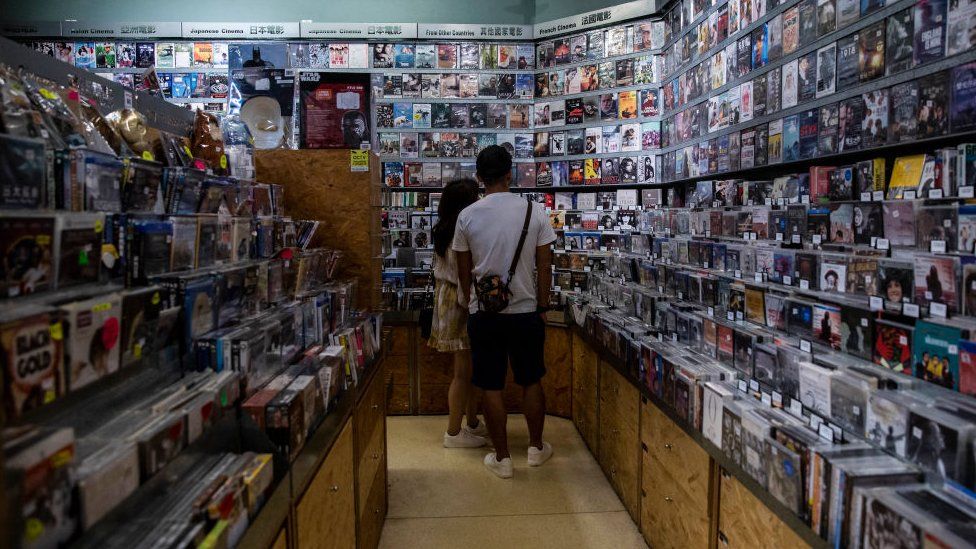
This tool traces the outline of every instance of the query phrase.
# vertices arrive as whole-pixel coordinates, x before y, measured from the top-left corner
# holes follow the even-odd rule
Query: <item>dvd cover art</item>
[[[74,391],[118,370],[120,362],[120,339],[121,299],[118,294],[111,294],[62,306],[65,337],[64,358],[67,370],[67,391]]]
[[[889,132],[889,141],[894,144],[913,140],[917,137],[919,128],[917,114],[920,109],[918,81],[908,81],[892,87],[890,92],[891,120]]]
[[[957,264],[956,258],[940,256],[919,255],[914,264],[915,303],[925,306],[933,302],[945,303],[950,313],[957,311],[958,295],[956,287],[957,280],[956,276]]]
[[[938,60],[943,57],[945,49],[945,36],[947,0],[921,0],[915,5],[913,22],[914,28],[913,53],[914,64],[919,65]]]
[[[875,341],[873,359],[875,363],[895,372],[911,376],[911,362],[912,358],[911,343],[914,329],[908,326],[883,320],[878,320],[875,325]]]
[[[867,148],[885,145],[888,141],[889,97],[887,88],[868,92],[862,95],[865,107],[865,115],[863,120],[861,132],[863,147]]]
[[[4,382],[4,416],[11,420],[58,398],[64,394],[65,388],[61,373],[61,341],[51,336],[58,332],[51,330],[54,319],[51,312],[40,312],[0,324],[0,349],[5,367]]]
[[[836,42],[837,46],[837,76],[836,89],[846,89],[859,83],[858,65],[859,59],[859,38],[857,33],[840,39]]]
[[[914,335],[913,350],[914,373],[916,377],[952,390],[958,390],[959,382],[959,360],[958,343],[963,337],[961,330],[955,327],[942,325],[927,321],[920,320],[916,323]]]
[[[955,206],[941,207],[932,206],[917,208],[916,213],[916,228],[917,232],[916,241],[918,248],[926,251],[930,249],[933,241],[943,242],[947,251],[957,249],[958,225],[957,210]]]
[[[957,470],[959,465],[958,452],[959,434],[957,430],[946,424],[937,420],[934,413],[913,409],[909,413],[908,436],[906,446],[906,457],[912,461],[944,478],[957,479],[965,474]]]
[[[860,30],[858,34],[858,67],[861,82],[869,81],[885,75],[885,36],[886,28],[884,20],[878,22]]]
[[[842,152],[856,150],[863,147],[863,131],[866,107],[863,97],[855,96],[841,102],[839,106],[839,125],[838,129],[839,137],[839,151]]]
[[[886,53],[885,66],[889,75],[905,71],[912,67],[914,61],[913,54],[914,23],[911,9],[906,9],[887,17],[886,36]]]
[[[917,138],[926,138],[944,135],[948,132],[948,112],[947,108],[949,96],[949,90],[948,73],[943,71],[929,75],[918,80],[919,101],[916,116],[918,126],[917,133]]]

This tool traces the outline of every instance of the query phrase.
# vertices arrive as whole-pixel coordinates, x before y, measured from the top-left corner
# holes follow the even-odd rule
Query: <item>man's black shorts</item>
[[[546,372],[544,360],[545,325],[539,313],[510,314],[497,314],[480,312],[470,315],[468,321],[468,331],[471,347],[473,366],[473,385],[484,390],[504,390],[509,360],[510,360],[515,382],[522,386],[529,386],[539,382]]]

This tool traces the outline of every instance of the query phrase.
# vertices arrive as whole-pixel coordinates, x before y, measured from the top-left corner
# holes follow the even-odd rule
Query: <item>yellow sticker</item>
[[[189,146],[184,145],[183,149],[187,156],[192,159],[193,157],[193,155],[191,149],[190,150]]]
[[[152,297],[150,302],[154,305],[158,305],[160,303],[161,299],[159,292],[155,292]]]
[[[220,159],[220,166],[222,169],[226,169],[228,164],[227,158],[225,154],[222,154],[221,158]]]
[[[47,404],[54,401],[56,398],[56,392],[53,390],[47,390],[44,394],[44,404]]]
[[[26,520],[24,530],[24,537],[26,541],[30,542],[39,538],[44,532],[44,527],[42,522],[36,518],[30,518]]]
[[[54,100],[57,98],[56,94],[45,88],[40,88],[39,93],[45,98],[49,100]]]
[[[94,229],[96,233],[97,234],[98,234],[102,233],[104,229],[103,222],[101,219],[97,219],[95,223]]]
[[[37,235],[36,238],[37,243],[42,246],[46,246],[50,244],[51,240],[51,239],[50,235]]]
[[[142,156],[143,159],[149,161],[154,161],[154,155],[149,151],[143,151]]]
[[[136,343],[133,348],[133,352],[134,358],[138,359],[141,358],[142,354],[142,346],[140,343]]]
[[[117,258],[120,256],[115,245],[113,244],[102,244],[102,254],[109,254],[114,257]]]
[[[56,322],[50,326],[50,332],[52,340],[59,341],[63,340],[63,328],[61,322]]]
[[[73,450],[65,448],[61,450],[53,455],[50,459],[51,459],[51,463],[55,468],[59,468],[69,464],[73,458]]]
[[[93,312],[102,312],[110,310],[112,307],[111,303],[107,302],[106,303],[102,303],[94,306],[92,309]]]

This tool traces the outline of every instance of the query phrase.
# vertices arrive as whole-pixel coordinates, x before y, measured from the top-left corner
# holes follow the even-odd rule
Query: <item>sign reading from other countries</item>
[[[533,26],[527,25],[447,24],[418,24],[418,38],[427,39],[456,38],[502,40],[532,40]]]

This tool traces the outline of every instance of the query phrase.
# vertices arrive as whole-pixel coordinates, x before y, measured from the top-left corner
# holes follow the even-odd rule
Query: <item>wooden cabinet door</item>
[[[306,549],[354,549],[356,545],[356,534],[352,426],[348,421],[304,494],[298,502],[296,519],[298,548]]]
[[[598,398],[597,355],[585,341],[574,333],[572,342],[573,388],[572,416],[575,424],[582,437],[595,456],[598,450]]]
[[[798,536],[744,486],[730,475],[722,473],[720,489],[718,549],[733,548],[777,547],[790,548],[801,548],[810,546]]]
[[[635,521],[639,521],[639,506],[640,478],[639,473],[641,454],[638,433],[639,414],[638,409],[639,398],[637,389],[620,378],[619,392],[614,410],[613,427],[614,439],[613,461],[615,486],[625,506]]]
[[[675,423],[653,404],[645,401],[642,405],[641,441],[657,464],[665,469],[670,476],[679,481],[679,485],[695,502],[701,509],[707,509],[711,460],[709,455]]]
[[[700,502],[688,495],[681,485],[680,481],[674,479],[653,457],[645,452],[643,470],[640,527],[649,546],[657,548],[707,548],[709,539],[709,519],[707,507],[702,507]]]

